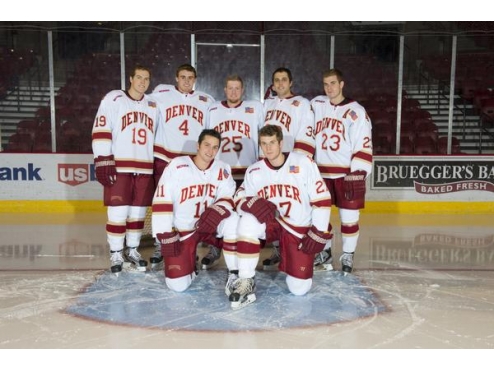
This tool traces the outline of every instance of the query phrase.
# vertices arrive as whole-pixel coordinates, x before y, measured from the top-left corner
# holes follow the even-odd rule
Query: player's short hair
[[[244,84],[243,85],[243,81],[241,77],[235,74],[233,75],[229,75],[225,80],[225,88],[229,81],[237,81],[241,83],[241,87],[243,88]]]
[[[323,73],[323,79],[332,76],[336,76],[338,81],[339,82],[344,81],[343,79],[343,75],[341,71],[338,69],[334,68],[328,70]]]
[[[211,136],[217,138],[221,144],[221,134],[217,131],[213,129],[204,129],[200,134],[198,140],[198,144],[200,145],[205,138],[207,136]]]
[[[261,137],[274,136],[276,136],[277,141],[280,142],[283,140],[283,132],[280,126],[274,125],[266,125],[260,129],[258,135],[259,139],[259,143],[261,138]]]
[[[130,73],[130,77],[132,77],[133,78],[136,74],[138,70],[143,70],[148,72],[149,74],[150,79],[152,74],[150,69],[140,64],[136,64],[133,68]]]
[[[286,73],[289,79],[289,82],[292,82],[292,75],[291,71],[287,68],[283,67],[279,67],[273,72],[272,77],[272,82],[274,82],[274,77],[276,73]]]
[[[187,71],[194,73],[194,77],[197,78],[197,74],[196,70],[192,65],[188,64],[183,64],[179,66],[176,71],[176,77],[178,77],[180,72],[184,70]]]

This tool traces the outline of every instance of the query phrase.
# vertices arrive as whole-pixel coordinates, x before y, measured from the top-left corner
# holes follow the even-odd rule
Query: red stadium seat
[[[437,141],[438,137],[438,128],[432,121],[426,120],[421,122],[416,127],[416,136],[417,138],[422,137],[429,137],[435,142]]]
[[[400,139],[400,154],[413,154],[414,152],[414,144],[412,140],[407,136],[401,136]]]
[[[437,143],[437,150],[439,154],[447,154],[447,146],[448,138],[447,136],[443,136],[438,138]],[[460,143],[459,139],[453,136],[452,139],[451,154],[457,154],[461,153],[461,150]]]
[[[28,134],[31,136],[31,140],[33,140],[37,129],[38,127],[38,122],[35,120],[21,120],[17,125],[17,127],[16,132],[20,134]]]
[[[16,133],[9,137],[9,141],[6,148],[3,152],[22,152],[27,153],[32,151],[32,139],[30,134]]]
[[[429,154],[435,154],[437,153],[436,142],[432,138],[428,136],[423,136],[425,137],[418,137],[415,139],[414,146],[414,153],[424,155]]]
[[[485,100],[482,101],[481,110],[482,114],[486,115],[487,116],[491,119],[494,120],[494,96],[493,98],[489,98]]]

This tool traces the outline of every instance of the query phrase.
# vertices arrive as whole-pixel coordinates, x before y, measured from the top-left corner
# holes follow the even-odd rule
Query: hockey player
[[[158,183],[164,169],[173,158],[184,155],[192,155],[196,153],[197,138],[206,126],[208,110],[214,99],[208,94],[193,89],[197,79],[196,69],[191,64],[183,64],[176,69],[176,86],[161,84],[156,87],[151,95],[157,102],[162,114],[163,124],[156,133],[154,175],[156,184]],[[155,241],[155,251],[150,259],[152,267],[160,266],[163,259],[160,252],[161,248],[159,243]]]
[[[153,235],[161,244],[161,252],[165,259],[164,268],[166,285],[174,291],[181,292],[187,289],[196,275],[196,249],[198,243],[207,239],[221,238],[227,267],[232,273],[230,279],[237,277],[236,240],[236,231],[238,216],[234,209],[233,197],[235,190],[235,183],[232,177],[230,166],[224,162],[214,158],[220,148],[221,137],[218,131],[207,129],[202,131],[196,144],[197,154],[193,156],[182,156],[174,158],[165,169],[157,186],[153,201],[152,225]],[[230,294],[229,286],[232,282],[227,282],[226,293]]]
[[[263,105],[258,101],[253,100],[243,101],[242,99],[244,92],[243,80],[237,75],[231,75],[226,78],[224,89],[226,100],[214,103],[209,110],[209,114],[208,127],[217,131],[221,134],[222,140],[221,147],[218,154],[218,158],[229,164],[232,169],[233,177],[237,184],[237,187],[242,183],[247,167],[257,161],[259,157],[258,142],[258,132],[263,124]],[[213,266],[220,258],[220,249],[212,245],[208,253],[201,261],[202,268],[207,269]]]
[[[160,117],[156,102],[145,95],[150,83],[151,71],[143,66],[136,66],[130,77],[130,86],[127,91],[115,90],[108,93],[101,101],[92,130],[92,145],[97,180],[104,186],[104,203],[107,208],[108,220],[106,225],[107,239],[111,254],[111,270],[114,274],[122,271],[124,260],[139,271],[145,271],[147,264],[141,257],[137,249],[140,243],[147,205],[151,205],[154,190],[153,169],[153,146],[156,130],[159,125]],[[124,240],[127,247],[124,256]]]
[[[280,67],[273,72],[272,79],[271,92],[266,94],[264,105],[265,124],[272,124],[280,126],[283,131],[283,152],[290,152],[295,151],[312,157],[314,153],[313,130],[314,120],[309,101],[305,98],[301,96],[293,94],[292,89],[293,84],[291,71],[288,68]],[[263,261],[263,268],[267,270],[275,269],[277,264],[280,260],[278,242],[274,240],[273,247],[273,252],[271,256]]]
[[[327,229],[330,218],[331,197],[314,161],[308,157],[299,153],[286,153],[282,151],[283,143],[283,136],[281,128],[275,125],[266,125],[259,131],[259,142],[265,158],[248,167],[243,185],[236,192],[236,201],[239,214],[237,250],[239,277],[233,284],[233,291],[229,298],[232,309],[239,309],[255,301],[255,270],[259,259],[260,247],[260,238],[268,241],[279,240],[281,258],[279,269],[287,274],[286,281],[289,291],[295,295],[305,295],[312,287],[313,265],[315,254],[321,252],[331,236]]]
[[[372,167],[372,149],[371,122],[364,108],[355,101],[344,97],[343,93],[344,83],[342,72],[336,69],[331,69],[323,74],[323,80],[325,96],[317,96],[311,102],[315,117],[315,133],[316,149],[315,158],[321,173],[331,193],[333,204],[338,207],[341,222],[342,246],[343,252],[340,258],[342,271],[346,274],[352,272],[354,253],[356,249],[359,233],[359,210],[364,208],[365,202],[366,178],[370,175]],[[331,259],[331,243],[328,243],[323,253],[316,257],[315,264],[328,264]]]

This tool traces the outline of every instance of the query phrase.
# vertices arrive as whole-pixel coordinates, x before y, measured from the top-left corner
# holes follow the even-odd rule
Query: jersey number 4
[[[182,131],[182,132],[184,136],[188,136],[189,133],[188,120],[184,120],[180,126],[179,125],[179,130]]]

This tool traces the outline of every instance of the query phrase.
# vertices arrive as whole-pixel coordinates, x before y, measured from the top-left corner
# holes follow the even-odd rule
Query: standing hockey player
[[[140,243],[147,206],[151,205],[154,190],[153,169],[153,144],[160,117],[156,102],[145,95],[150,83],[151,71],[143,66],[136,66],[130,77],[130,86],[127,91],[115,90],[108,93],[102,100],[97,113],[92,131],[92,146],[97,180],[104,186],[104,203],[107,208],[108,220],[106,225],[107,239],[111,254],[111,271],[117,273],[121,272],[125,261],[140,271],[146,271],[147,262],[142,259],[137,249]],[[124,255],[124,240],[127,248]]]
[[[155,161],[154,168],[155,184],[158,183],[164,169],[173,158],[184,155],[192,155],[196,153],[197,138],[206,126],[208,110],[214,99],[208,94],[193,89],[197,79],[196,69],[191,64],[183,64],[176,69],[176,86],[161,84],[156,87],[151,95],[157,102],[161,112],[163,125],[157,129],[155,144]],[[156,240],[155,245],[155,251],[150,259],[152,268],[160,266],[163,259],[160,252],[161,246]]]
[[[196,275],[196,250],[198,242],[208,239],[222,238],[222,246],[225,251],[225,261],[230,273],[225,292],[230,295],[229,287],[232,279],[237,277],[236,240],[236,231],[238,216],[234,209],[233,197],[235,190],[235,183],[232,177],[230,166],[224,162],[214,158],[220,148],[221,137],[218,131],[207,129],[200,134],[197,145],[197,154],[193,156],[182,156],[174,158],[165,169],[156,189],[153,201],[152,228],[154,237],[160,242],[162,254],[165,260],[164,267],[166,285],[174,291],[181,292],[187,289]]]
[[[342,246],[343,252],[340,258],[342,272],[351,274],[353,267],[353,259],[357,244],[359,233],[359,210],[363,208],[365,204],[366,178],[370,175],[372,167],[372,149],[371,122],[364,108],[355,101],[344,97],[343,93],[344,83],[342,72],[336,69],[331,69],[323,74],[323,81],[325,96],[318,96],[310,101],[315,115],[315,131],[316,151],[315,158],[321,173],[330,191],[333,204],[338,207],[341,222]],[[316,257],[315,264],[331,264],[331,243],[328,243],[323,252]],[[333,269],[329,265],[327,269]]]
[[[314,145],[313,136],[314,118],[311,110],[309,101],[305,98],[301,96],[293,94],[291,89],[293,84],[292,73],[288,68],[280,67],[274,71],[272,78],[271,93],[266,95],[264,104],[265,124],[273,124],[282,128],[283,132],[283,152],[291,152],[293,151],[313,157],[314,153]],[[267,270],[275,269],[280,260],[278,242],[274,241],[272,255],[263,261],[263,268]]]
[[[217,131],[221,134],[222,140],[221,147],[218,154],[218,158],[229,164],[232,169],[233,177],[237,184],[237,188],[243,181],[245,173],[248,166],[254,163],[259,159],[258,140],[258,131],[263,125],[263,105],[258,101],[253,100],[243,101],[242,99],[244,92],[243,80],[238,75],[231,75],[226,78],[224,89],[226,100],[214,103],[209,110],[209,114],[208,127]],[[202,259],[201,264],[203,269],[207,269],[213,266],[220,258],[220,249],[212,245],[206,256]]]
[[[255,270],[259,259],[260,249],[260,239],[280,241],[280,258],[279,269],[287,274],[286,281],[289,291],[295,295],[305,295],[312,287],[313,265],[315,254],[321,252],[331,236],[327,229],[330,219],[331,197],[314,161],[306,156],[295,152],[283,153],[283,135],[280,126],[266,125],[259,132],[260,145],[265,155],[264,159],[250,166],[247,170],[243,184],[237,191],[236,197],[237,209],[241,216],[238,225],[237,254],[238,258],[239,278],[233,283],[233,290],[229,298],[232,309],[239,309],[255,301]]]

